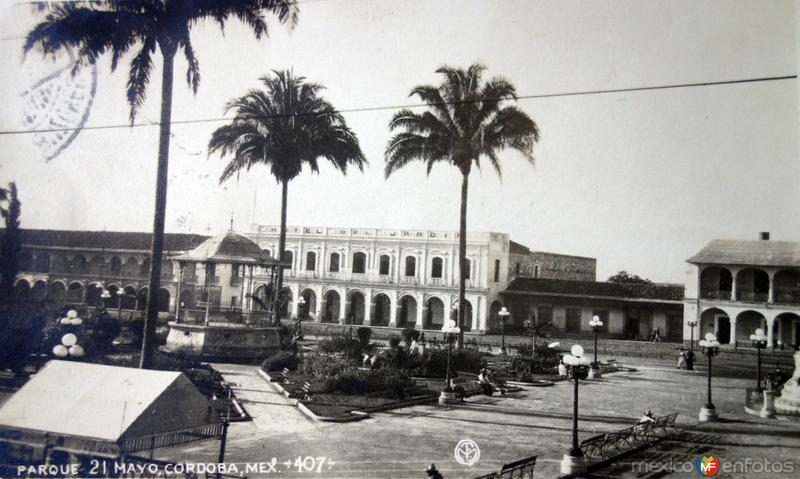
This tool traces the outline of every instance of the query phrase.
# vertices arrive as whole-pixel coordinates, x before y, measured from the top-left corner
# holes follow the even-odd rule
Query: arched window
[[[366,254],[362,252],[356,252],[353,256],[352,273],[358,273],[362,274],[366,272]]]
[[[34,271],[34,262],[33,257],[30,252],[22,252],[19,257],[18,270],[21,271]]]
[[[150,270],[151,261],[150,258],[145,258],[140,268],[140,274],[145,275],[149,274]]]
[[[288,250],[285,250],[283,256],[283,262],[290,264],[290,268],[288,269],[293,269],[294,266],[293,261],[293,252]]]
[[[465,259],[464,266],[465,264],[465,271],[464,269],[465,276],[464,276],[467,280],[471,279],[471,262],[469,259]]]
[[[432,261],[431,278],[442,278],[443,274],[443,259],[439,257],[434,257]]]
[[[316,253],[314,252],[308,252],[306,258],[306,271],[315,271],[316,267]]]
[[[41,253],[36,256],[35,263],[35,272],[42,273],[48,273],[50,270],[50,256],[46,253]]]
[[[118,273],[120,272],[122,267],[122,263],[120,258],[116,256],[113,256],[110,261],[110,272],[114,273]]]
[[[411,277],[416,276],[416,258],[413,256],[408,256],[405,260],[405,276]]]
[[[72,272],[82,273],[86,272],[88,267],[88,263],[86,259],[83,255],[76,255],[73,259],[71,267]]]
[[[329,271],[332,272],[339,272],[340,264],[340,254],[335,252],[330,255],[330,260]]]
[[[390,275],[390,257],[387,255],[381,255],[379,261],[379,275]]]

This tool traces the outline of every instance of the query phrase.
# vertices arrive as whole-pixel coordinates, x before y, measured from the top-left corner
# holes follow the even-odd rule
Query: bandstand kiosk
[[[170,259],[179,263],[180,271],[175,321],[169,323],[170,328],[164,351],[174,353],[183,353],[205,358],[236,359],[257,359],[267,357],[277,352],[280,347],[280,337],[273,321],[274,302],[272,298],[261,298],[254,300],[253,272],[256,267],[267,271],[274,284],[278,269],[290,267],[278,261],[249,238],[231,230],[225,234],[209,238],[194,249]],[[188,279],[195,281],[199,278],[198,270],[202,270],[203,286],[196,286],[193,291],[184,289]],[[181,291],[191,291],[197,301],[184,301]],[[184,277],[188,269],[192,277]]]

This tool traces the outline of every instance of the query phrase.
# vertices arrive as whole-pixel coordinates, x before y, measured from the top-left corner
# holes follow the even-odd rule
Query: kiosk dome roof
[[[226,234],[209,238],[193,249],[183,254],[173,257],[174,261],[205,262],[239,264],[277,265],[281,263],[272,258],[268,251],[261,249],[257,243],[245,235],[229,230]]]

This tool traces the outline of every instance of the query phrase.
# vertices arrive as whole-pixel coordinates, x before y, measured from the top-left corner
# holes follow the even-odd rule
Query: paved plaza
[[[424,468],[433,461],[446,478],[471,478],[500,468],[505,463],[537,454],[536,477],[557,477],[560,459],[571,441],[572,384],[564,382],[551,387],[529,388],[508,397],[474,397],[457,406],[422,405],[378,413],[363,421],[339,424],[311,421],[258,375],[255,366],[216,364],[227,380],[237,384],[236,391],[254,421],[231,424],[226,462],[247,463],[277,461],[276,472],[249,475],[249,477],[400,478],[425,478]],[[598,472],[605,477],[660,477],[671,474],[663,470],[655,474],[642,470],[642,462],[677,463],[694,460],[702,452],[716,454],[722,461],[747,458],[773,461],[796,460],[800,452],[800,422],[785,419],[767,420],[748,415],[742,410],[746,387],[752,387],[753,378],[714,378],[713,398],[723,423],[697,425],[697,413],[706,395],[706,371],[688,372],[659,361],[631,359],[629,364],[639,371],[612,373],[599,380],[586,380],[580,387],[580,439],[634,425],[645,409],[652,409],[655,414],[679,413],[678,421],[685,432],[677,438],[629,458],[625,462]],[[190,462],[216,462],[218,442],[210,441],[167,452],[172,460]],[[456,463],[453,452],[457,443],[466,437],[475,441],[481,449],[480,461],[471,468]],[[299,457],[328,458],[320,471],[298,471],[296,464],[287,465]],[[685,472],[675,466],[674,477],[697,476],[697,471]]]

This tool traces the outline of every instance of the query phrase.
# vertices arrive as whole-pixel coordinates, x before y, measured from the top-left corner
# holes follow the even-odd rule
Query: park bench
[[[534,475],[534,470],[537,457],[536,455],[516,461],[510,463],[504,464],[499,472],[492,472],[478,477],[475,479],[533,479]]]
[[[624,454],[638,448],[669,436],[678,431],[675,422],[678,413],[673,413],[668,415],[656,417],[654,421],[636,425],[620,430],[591,437],[582,441],[580,447],[585,457],[596,462],[603,461],[618,455]]]

